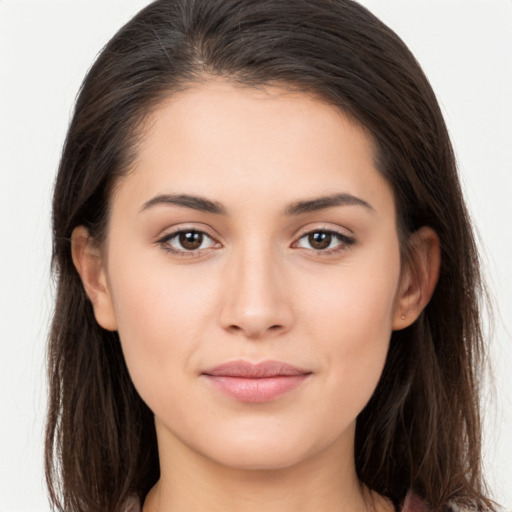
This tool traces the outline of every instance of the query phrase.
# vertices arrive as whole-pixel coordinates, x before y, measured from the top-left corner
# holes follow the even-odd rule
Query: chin
[[[250,471],[268,471],[285,469],[295,466],[303,460],[302,454],[295,452],[291,453],[273,450],[254,452],[251,449],[251,454],[246,451],[242,453],[225,454],[215,459],[216,462],[231,469]]]
[[[229,443],[209,444],[207,456],[212,460],[222,465],[233,469],[255,471],[261,471],[278,470],[292,467],[309,458],[325,447],[319,447],[309,446],[307,440],[298,436],[294,440],[292,436],[268,438],[261,437],[255,438],[242,437],[236,440],[232,438]],[[211,446],[217,446],[213,451]]]

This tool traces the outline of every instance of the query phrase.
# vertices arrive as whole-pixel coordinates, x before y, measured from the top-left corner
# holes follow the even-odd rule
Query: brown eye
[[[354,238],[333,230],[321,230],[307,232],[296,241],[293,245],[294,247],[305,249],[318,254],[331,254],[344,251],[357,242]]]
[[[314,249],[319,250],[323,250],[327,248],[331,245],[332,239],[332,234],[327,232],[313,232],[308,235],[308,241],[310,246]]]
[[[203,242],[203,234],[199,232],[193,231],[186,232],[181,232],[178,236],[178,240],[181,247],[187,250],[196,250],[200,248]]]
[[[179,255],[190,255],[197,254],[205,250],[211,249],[220,245],[206,233],[201,231],[190,229],[184,229],[164,236],[157,242],[167,251]]]

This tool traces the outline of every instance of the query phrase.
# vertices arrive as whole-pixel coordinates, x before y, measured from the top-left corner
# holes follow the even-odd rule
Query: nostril
[[[270,332],[278,332],[285,328],[282,324],[274,324],[266,328],[259,328],[252,326],[248,326],[245,328],[242,326],[235,324],[231,324],[227,329],[233,334],[237,333],[241,333],[243,332],[250,337],[258,337],[264,335],[265,332],[269,333]]]

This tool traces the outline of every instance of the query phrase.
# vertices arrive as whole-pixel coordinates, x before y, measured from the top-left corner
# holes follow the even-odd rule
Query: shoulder
[[[407,495],[404,502],[403,506],[400,512],[430,512],[428,504],[416,494],[410,491]],[[476,509],[460,503],[452,502],[445,508],[446,512],[478,512]]]
[[[460,505],[456,503],[450,503],[449,507],[449,511],[452,512],[472,512],[471,509],[462,505]]]
[[[123,512],[141,512],[141,508],[139,499],[135,496],[131,496],[125,503],[123,508]]]
[[[416,494],[411,491],[409,491],[404,501],[403,508],[402,506],[401,512],[429,512],[427,504]]]
[[[451,502],[448,508],[449,512],[479,512],[480,509],[463,504],[459,503]],[[505,512],[505,510],[501,508],[498,504],[494,504],[496,507],[496,512]]]

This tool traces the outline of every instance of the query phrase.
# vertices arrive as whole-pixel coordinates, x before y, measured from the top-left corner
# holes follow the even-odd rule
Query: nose
[[[220,318],[222,327],[232,333],[239,334],[251,339],[259,339],[268,337],[278,336],[289,330],[293,322],[293,316],[290,291],[284,282],[284,276],[279,264],[268,249],[263,251],[261,247],[256,251],[252,250],[241,250],[230,258],[228,265],[223,293],[224,298]]]

